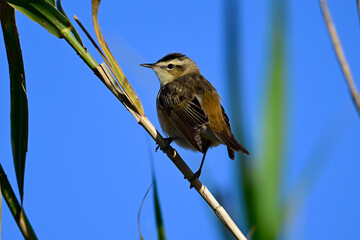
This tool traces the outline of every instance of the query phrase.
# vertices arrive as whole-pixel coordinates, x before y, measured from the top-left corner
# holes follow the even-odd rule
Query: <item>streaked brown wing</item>
[[[210,121],[206,113],[202,107],[197,97],[190,95],[175,82],[173,82],[166,85],[160,92],[158,96],[159,100],[160,107],[165,110],[170,120],[177,130],[183,134],[187,141],[199,151],[203,152],[201,139],[200,132],[201,127]]]

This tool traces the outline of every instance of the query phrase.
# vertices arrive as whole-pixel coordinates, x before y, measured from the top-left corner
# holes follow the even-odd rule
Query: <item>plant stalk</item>
[[[0,163],[0,177],[1,191],[4,198],[17,224],[25,239],[28,240],[36,240],[38,239],[26,215],[24,211],[21,207],[13,191],[5,173]]]
[[[350,67],[346,59],[342,46],[335,27],[333,22],[327,5],[326,0],[320,0],[321,7],[324,17],[325,21],[335,52],[349,89],[352,98],[355,106],[359,115],[360,115],[360,95],[352,75]]]

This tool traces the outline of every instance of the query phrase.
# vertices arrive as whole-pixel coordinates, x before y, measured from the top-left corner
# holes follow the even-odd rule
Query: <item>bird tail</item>
[[[227,146],[228,154],[229,158],[233,160],[235,159],[235,157],[234,150],[232,148],[228,147]],[[239,143],[239,148],[235,150],[235,151],[239,151],[246,155],[249,155],[249,153],[245,147],[243,147],[239,142],[238,145]]]
[[[238,152],[239,151],[246,155],[250,155],[249,154],[248,150],[237,141],[233,134],[225,134],[219,133],[217,134],[216,134],[227,147],[228,151],[229,158],[233,160],[235,159],[234,151]]]
[[[228,155],[230,159],[234,160],[235,159],[235,155],[233,150],[229,148],[227,148],[228,152]]]
[[[236,142],[237,146],[237,148],[233,150],[238,151],[239,151],[248,156],[250,155],[247,149],[238,142],[237,141],[238,140],[234,139]]]
[[[221,125],[224,126],[228,126],[224,128],[227,130],[220,131],[214,134],[228,147],[228,154],[230,158],[230,159],[234,160],[235,156],[233,151],[239,151],[245,154],[245,155],[249,155],[249,153],[246,148],[239,143],[234,136],[231,131],[231,128],[229,119],[223,107],[221,106],[223,117],[224,122],[225,120],[226,125]]]

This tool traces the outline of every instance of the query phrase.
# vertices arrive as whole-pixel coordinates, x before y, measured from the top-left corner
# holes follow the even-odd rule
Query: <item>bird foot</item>
[[[169,138],[164,138],[165,142],[166,142],[166,146],[163,148],[161,148],[157,143],[157,148],[156,146],[155,152],[157,152],[159,148],[163,151],[166,151],[169,147],[172,142],[173,141],[178,139],[178,137],[167,137]]]
[[[199,178],[201,174],[201,169],[200,169],[195,173],[194,174],[189,180],[190,184],[190,189],[194,187],[193,186],[191,183],[192,181]]]

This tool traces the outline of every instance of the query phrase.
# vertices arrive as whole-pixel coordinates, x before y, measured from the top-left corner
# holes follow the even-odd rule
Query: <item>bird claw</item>
[[[158,143],[156,148],[155,151],[156,152],[157,152],[159,148],[163,151],[166,151],[170,146],[170,145],[172,142],[173,141],[179,138],[175,137],[167,137],[169,138],[164,138],[165,142],[166,142],[166,146],[163,148],[160,147]]]
[[[190,184],[190,189],[192,189],[194,187],[191,182],[196,179],[200,179],[199,178],[201,174],[201,170],[200,169],[195,173],[194,174],[189,180]]]

